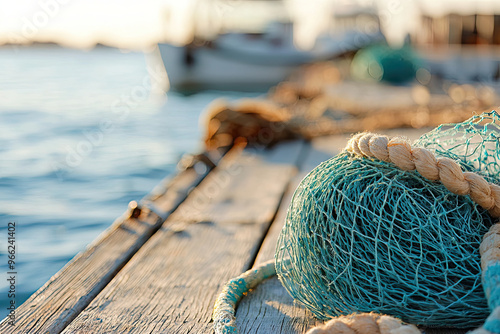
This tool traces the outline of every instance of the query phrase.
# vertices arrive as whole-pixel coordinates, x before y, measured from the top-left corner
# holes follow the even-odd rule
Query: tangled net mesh
[[[481,284],[479,244],[493,222],[487,212],[476,204],[467,196],[459,196],[452,193],[440,183],[427,180],[414,171],[406,172],[387,162],[355,157],[346,151],[321,164],[305,177],[295,192],[276,248],[276,269],[280,279],[288,292],[321,319],[358,312],[374,312],[396,316],[407,322],[425,326],[469,328],[481,325],[490,312]],[[438,155],[458,160],[465,170],[478,172],[491,182],[500,183],[500,118],[496,111],[473,117],[461,124],[443,125],[424,135],[415,143],[414,147],[425,147]]]

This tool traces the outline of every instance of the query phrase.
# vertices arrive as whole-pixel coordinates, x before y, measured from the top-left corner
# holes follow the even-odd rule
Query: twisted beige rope
[[[399,137],[395,137],[390,139],[386,136],[365,132],[354,135],[347,144],[346,150],[357,155],[394,163],[399,168],[406,171],[416,170],[424,177],[432,181],[440,181],[449,190],[458,195],[469,195],[473,201],[485,209],[489,211],[490,215],[495,218],[500,217],[500,186],[488,182],[481,176],[475,173],[469,172],[462,172],[461,167],[454,160],[444,157],[436,158],[433,153],[424,148],[412,148],[406,139]]]
[[[495,223],[490,229],[484,236],[480,246],[481,264],[481,268],[484,273],[489,266],[495,264],[495,262],[500,262],[500,223]]]

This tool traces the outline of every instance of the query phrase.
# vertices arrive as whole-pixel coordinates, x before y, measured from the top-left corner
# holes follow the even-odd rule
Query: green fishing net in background
[[[365,48],[357,52],[351,63],[351,73],[354,78],[372,81],[385,81],[394,84],[401,84],[415,79],[418,69],[422,67],[423,63],[414,50],[408,46],[397,49],[392,48],[386,45],[377,45]]]
[[[322,163],[306,176],[294,194],[276,249],[276,269],[281,281],[290,294],[321,319],[358,312],[375,312],[396,316],[409,323],[430,326],[467,328],[481,325],[490,312],[481,284],[479,244],[493,222],[487,212],[476,204],[467,196],[459,196],[452,193],[440,183],[427,180],[414,171],[408,172],[399,169],[391,163],[358,157],[344,151],[335,157]],[[436,156],[449,157],[459,162],[465,170],[478,172],[494,183],[500,184],[500,116],[494,111],[470,118],[465,123],[442,125],[421,137],[412,147],[424,147],[434,152]]]

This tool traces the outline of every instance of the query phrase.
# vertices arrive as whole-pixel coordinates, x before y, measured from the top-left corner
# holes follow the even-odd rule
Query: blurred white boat
[[[336,34],[326,34],[318,38],[313,48],[309,50],[300,50],[294,45],[293,36],[293,27],[291,23],[273,22],[264,33],[230,33],[218,35],[213,41],[195,42],[185,46],[176,46],[169,44],[159,44],[159,49],[167,74],[171,90],[191,92],[206,89],[248,91],[263,90],[284,80],[297,66],[317,61],[330,59],[350,51],[356,50],[371,44],[383,41],[384,37],[379,29],[372,29],[369,33],[354,29],[344,29]]]

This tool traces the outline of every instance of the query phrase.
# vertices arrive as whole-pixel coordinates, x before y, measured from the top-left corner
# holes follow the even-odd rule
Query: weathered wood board
[[[211,333],[211,314],[214,302],[223,284],[229,279],[248,269],[252,265],[254,258],[280,203],[283,194],[291,179],[297,172],[297,163],[303,150],[303,142],[281,143],[271,150],[244,151],[240,154],[227,154],[220,164],[167,220],[163,226],[141,249],[110,283],[62,333],[104,333],[108,332],[131,333]]]
[[[189,192],[209,173],[212,166],[208,166],[201,174],[192,167],[181,172],[166,185],[166,190],[162,193],[152,202],[159,215],[149,210],[143,210],[138,219],[128,218],[126,214],[116,220],[114,224],[82,252],[72,260],[16,310],[16,323],[13,327],[5,321],[0,324],[0,333],[48,333],[53,334],[61,332],[97,295],[111,280],[124,265],[161,225],[165,218],[187,197]],[[214,153],[210,158],[216,162],[221,159],[221,155]]]

